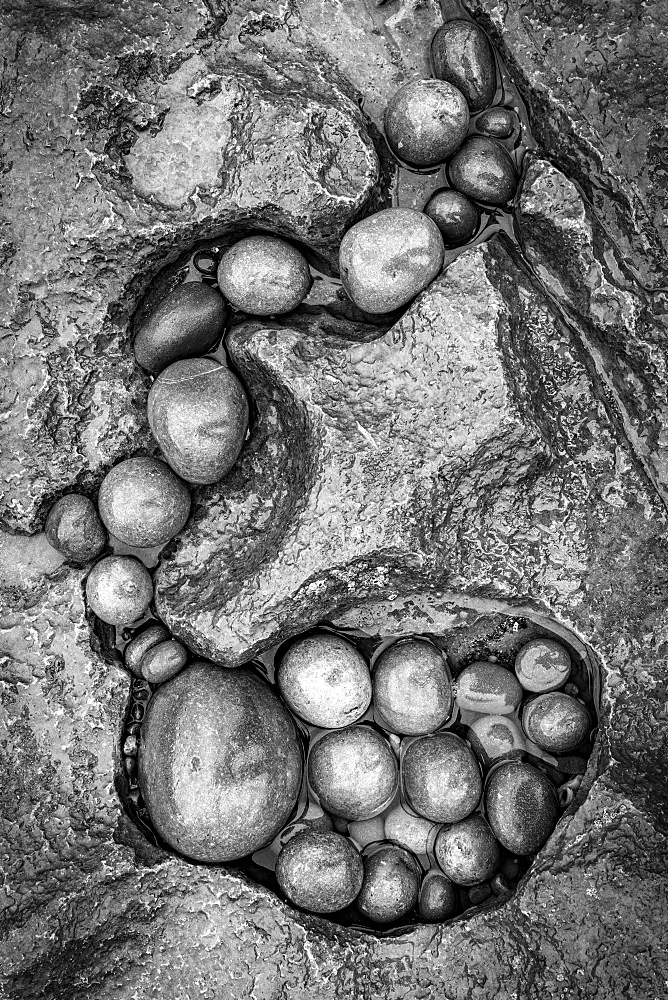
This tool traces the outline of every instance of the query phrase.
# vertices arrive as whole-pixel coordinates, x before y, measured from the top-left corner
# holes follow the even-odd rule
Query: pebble
[[[585,741],[591,728],[591,721],[588,711],[580,701],[570,695],[560,692],[553,692],[540,695],[525,705],[522,716],[522,723],[527,738],[546,751],[556,753],[566,753],[573,750]]]
[[[359,853],[350,840],[334,832],[320,833],[309,831],[294,836],[283,848],[278,857],[275,872],[279,887],[294,905],[314,913],[331,913],[342,909],[354,901],[361,889],[364,873],[363,863]]]
[[[553,831],[559,816],[558,802],[555,788],[543,773],[531,765],[518,762],[508,762],[499,766],[488,779],[485,798],[487,818],[494,834],[503,846],[514,854],[522,856],[533,854],[543,845]]]
[[[155,684],[161,684],[176,676],[186,664],[188,653],[186,648],[176,640],[171,639],[157,644],[147,651],[142,660],[140,669],[143,677],[149,682]]]
[[[514,195],[517,187],[518,178],[514,163],[506,149],[494,139],[480,135],[471,135],[464,143],[449,162],[448,172],[451,185],[469,197],[486,204],[503,205],[510,201]]]
[[[306,722],[322,728],[337,729],[358,721],[369,707],[372,691],[370,672],[366,661],[351,642],[330,633],[323,632],[299,639],[288,648],[279,665],[277,673],[277,683],[282,696],[292,711]]]
[[[125,647],[123,654],[125,667],[136,677],[142,677],[141,668],[141,661],[149,649],[171,638],[169,630],[159,622],[151,622],[139,633],[130,640]]]
[[[137,330],[133,346],[136,359],[139,365],[150,372],[157,373],[177,360],[204,354],[213,347],[222,336],[226,314],[225,302],[219,292],[202,282],[192,281],[180,284],[163,299],[157,308]]]
[[[187,521],[190,511],[190,492],[187,486],[164,462],[152,457],[135,457],[123,461],[111,469],[102,482],[99,493],[98,502],[101,519],[110,533],[122,542],[135,547],[149,547],[164,544],[181,531]]]
[[[493,761],[509,753],[526,749],[526,742],[518,725],[508,717],[500,715],[490,715],[480,717],[472,722],[469,728],[468,736],[472,746],[484,765],[488,765]]]
[[[457,892],[452,882],[443,875],[435,871],[429,871],[424,878],[420,890],[418,905],[418,912],[422,919],[431,922],[441,921],[447,919],[455,914],[457,909]]]
[[[438,79],[447,80],[463,93],[471,112],[478,112],[488,107],[493,101],[496,90],[496,65],[491,45],[484,31],[475,22],[464,19],[452,19],[439,27],[432,39],[431,55],[434,74]]]
[[[451,733],[441,733],[418,738],[407,747],[402,757],[401,772],[404,791],[411,806],[417,813],[435,822],[454,823],[465,818],[478,806],[482,793],[482,779],[479,765],[472,751],[462,739]]]
[[[341,278],[346,292],[356,306],[367,313],[378,314],[390,312],[405,305],[432,282],[442,269],[444,257],[443,239],[436,224],[422,213],[411,209],[388,208],[369,216],[351,227],[344,236],[340,246],[339,261]]]
[[[479,905],[486,900],[489,899],[492,894],[491,888],[487,883],[474,886],[468,890],[468,896],[470,905],[475,906]]]
[[[230,670],[199,661],[156,690],[151,699],[140,734],[139,785],[151,820],[158,834],[175,850],[199,862],[220,862],[239,859],[269,844],[289,819],[299,796],[302,779],[302,756],[300,739],[290,714],[265,681],[249,669]]]
[[[563,645],[554,640],[546,638],[538,638],[524,645],[517,654],[514,666],[517,677],[524,690],[534,693],[542,693],[551,692],[563,686],[570,676],[572,664],[570,655]]]
[[[89,607],[104,622],[114,625],[123,625],[130,624],[145,613],[153,598],[153,585],[151,577],[145,566],[136,557],[111,555],[104,558],[93,567],[88,576],[86,583],[86,595]]]
[[[97,557],[106,545],[107,536],[94,504],[88,497],[78,494],[67,494],[54,503],[48,513],[45,525],[45,533],[48,543],[67,559],[78,564],[83,564]]]
[[[453,189],[445,188],[434,193],[424,207],[424,213],[438,226],[446,246],[458,246],[466,243],[471,239],[478,228],[480,219],[478,208],[462,193]]]
[[[481,132],[493,138],[500,139],[505,139],[510,137],[518,126],[519,122],[515,113],[510,109],[503,107],[494,107],[488,109],[478,116],[475,121],[475,127]]]
[[[426,79],[409,82],[398,90],[387,105],[384,118],[385,135],[389,146],[394,154],[407,164],[420,168],[435,166],[442,163],[459,148],[466,135],[469,123],[469,110],[463,94],[453,85],[443,80]]]
[[[485,661],[478,661],[467,666],[457,677],[455,683],[455,699],[460,709],[468,711],[493,715],[504,715],[516,712],[521,702],[523,692],[518,680],[512,672],[498,664]]]
[[[375,663],[373,674],[373,697],[375,718],[382,727],[394,733],[405,735],[420,735],[429,733],[441,727],[450,717],[453,705],[451,676],[444,655],[429,642],[417,639],[409,639],[396,642],[383,651]]]
[[[488,823],[479,812],[459,822],[440,830],[435,841],[434,852],[438,864],[444,873],[453,883],[464,886],[470,886],[484,882],[493,877],[499,870],[501,863],[501,848]]]
[[[422,817],[416,816],[406,811],[401,805],[397,805],[385,818],[384,827],[385,838],[415,854],[427,854],[429,842],[437,828],[436,824]]]
[[[392,846],[385,846],[364,858],[364,876],[361,890],[357,898],[357,906],[361,913],[375,923],[386,924],[392,923],[408,914],[416,905],[420,886],[421,870],[416,860],[405,850]]]
[[[153,434],[171,468],[183,479],[192,484],[205,484],[217,482],[231,470],[239,455],[247,432],[249,411],[247,398],[241,383],[228,368],[209,358],[180,360],[166,368],[153,383],[148,398],[148,419]]]
[[[363,849],[370,844],[385,840],[385,825],[382,816],[377,816],[371,819],[352,822],[348,824],[348,834],[359,849]]]
[[[491,879],[490,886],[493,893],[500,896],[507,894],[510,890],[510,885],[505,875],[501,871]]]
[[[308,780],[323,809],[337,816],[350,820],[370,819],[388,805],[397,789],[397,766],[396,759],[386,740],[370,727],[359,725],[342,730],[330,732],[311,744],[308,760]]]
[[[306,259],[292,244],[275,236],[257,235],[241,240],[223,254],[218,267],[218,284],[223,294],[235,308],[251,315],[264,316],[283,314],[296,308],[309,292],[312,282],[311,274]]]

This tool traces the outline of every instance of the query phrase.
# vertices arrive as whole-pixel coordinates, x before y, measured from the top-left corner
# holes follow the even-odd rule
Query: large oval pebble
[[[376,662],[373,675],[373,696],[376,719],[387,731],[407,735],[422,735],[440,728],[449,718],[452,708],[452,689],[450,673],[445,657],[435,646],[425,640],[409,639],[396,642],[383,651]]]
[[[351,820],[360,820],[372,818],[388,805],[396,790],[398,777],[396,759],[387,741],[373,729],[364,725],[355,725],[345,729],[331,731],[311,744],[308,760],[308,779],[323,808],[336,816]]]
[[[472,751],[462,739],[451,733],[440,733],[433,736],[420,737],[409,744],[403,755],[401,763],[401,775],[405,794],[412,808],[422,816],[435,822],[453,823],[465,818],[477,807],[482,794],[482,779],[479,765]]]
[[[494,98],[496,87],[496,69],[494,55],[486,34],[475,22],[463,19],[453,19],[442,25],[436,32],[432,40],[431,52],[434,74],[438,79],[450,82],[462,92],[472,112],[478,112],[489,106]]]
[[[224,300],[218,291],[200,282],[186,282],[178,286],[163,299],[155,311],[138,328],[134,342],[134,352],[138,363],[148,371],[159,372],[176,360],[203,354],[216,344],[223,332],[226,310]]]
[[[360,854],[350,840],[334,832],[320,833],[306,830],[293,838],[282,849],[276,864],[276,878],[279,886],[293,904],[315,913],[334,913],[348,905],[357,897],[362,885],[364,869]]]
[[[163,544],[181,531],[190,513],[190,491],[184,482],[178,478],[167,464],[151,456],[138,456],[126,460],[113,467],[103,480],[99,490],[98,503],[101,519],[111,534],[122,542],[135,547],[149,547]]]
[[[466,134],[469,122],[469,111],[462,93],[445,80],[416,80],[404,85],[394,95],[388,104],[384,118],[385,133],[388,144],[395,155],[408,164],[424,168],[444,162],[461,144]]]
[[[266,235],[256,235],[241,240],[223,254],[217,272],[219,286],[226,297],[236,308],[251,315],[264,316],[286,313],[296,308],[308,293],[312,282],[310,271],[306,259],[293,245],[277,237]]]
[[[458,885],[469,886],[484,882],[496,874],[501,864],[501,848],[488,823],[480,813],[476,813],[462,821],[443,828],[438,833],[434,847],[434,854],[441,869],[450,880]]]
[[[455,699],[461,709],[483,714],[500,715],[510,714],[518,710],[522,697],[522,689],[515,675],[510,671],[498,664],[485,661],[478,661],[465,668],[457,677],[455,683]]]
[[[517,173],[512,159],[504,147],[495,140],[483,135],[471,135],[450,160],[448,169],[450,182],[456,189],[469,197],[486,204],[501,205],[507,203],[515,193],[518,181]]]
[[[560,753],[567,753],[581,745],[588,736],[591,726],[591,719],[585,706],[577,699],[562,692],[551,692],[539,696],[524,706],[522,718],[523,728],[528,738],[538,746],[549,752]]]
[[[360,221],[345,234],[341,243],[339,258],[341,278],[348,295],[361,310],[374,314],[390,312],[408,303],[440,273],[444,258],[444,244],[438,227],[422,213],[411,209],[391,208],[381,211]]]
[[[514,854],[525,855],[534,853],[545,843],[555,827],[559,814],[559,808],[555,788],[547,777],[532,765],[516,762],[510,762],[501,765],[488,780],[485,797],[487,817],[493,832],[501,844]]]

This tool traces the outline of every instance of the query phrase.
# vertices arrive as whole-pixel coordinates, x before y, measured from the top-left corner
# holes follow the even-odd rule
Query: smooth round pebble
[[[542,772],[531,765],[518,762],[508,762],[499,766],[488,779],[485,796],[487,818],[494,834],[503,846],[514,854],[522,856],[532,854],[542,846],[553,831],[559,816],[558,800],[554,786]]]
[[[448,21],[438,28],[433,37],[431,45],[431,55],[434,74],[438,79],[447,80],[462,92],[472,112],[480,111],[489,106],[494,98],[496,87],[496,65],[491,45],[484,31],[473,21],[457,18]]]
[[[522,687],[527,691],[534,693],[546,693],[560,688],[569,678],[572,666],[571,658],[566,648],[555,640],[540,637],[524,645],[519,651],[515,660],[515,672]]]
[[[451,185],[467,196],[483,203],[497,205],[504,205],[513,198],[517,187],[518,178],[514,163],[506,149],[494,139],[480,135],[471,135],[450,160],[448,170]]]
[[[342,730],[330,732],[311,744],[308,762],[308,779],[324,810],[349,820],[370,819],[384,809],[395,794],[398,779],[396,758],[385,739],[368,726],[358,725]]]
[[[432,732],[442,726],[450,716],[453,704],[451,676],[444,655],[429,642],[417,639],[409,639],[396,642],[383,651],[375,663],[373,674],[373,700],[375,717],[382,727],[394,733],[405,735],[420,735]]]
[[[404,791],[412,808],[421,815],[435,822],[453,823],[465,818],[478,806],[482,793],[482,779],[479,765],[472,751],[462,739],[451,733],[441,733],[416,739],[406,749],[401,760],[401,773]]]
[[[384,117],[384,126],[386,138],[392,152],[403,161],[418,168],[427,168],[444,162],[461,144],[467,132],[469,121],[469,110],[462,92],[444,80],[425,79],[412,81],[401,87],[393,96],[387,106]]]
[[[148,705],[140,733],[139,764],[139,786],[155,830],[171,847],[192,859],[205,862],[221,862],[239,859],[269,844],[286,823],[298,799],[302,777],[302,751],[295,725],[287,709],[265,681],[248,669],[229,670],[198,661],[156,689]]]
[[[278,237],[265,235],[256,235],[241,240],[224,253],[220,261],[217,274],[219,286],[223,294],[235,308],[251,315],[264,316],[286,313],[296,308],[308,294],[312,281],[308,264],[305,258],[292,244]]]
[[[123,625],[130,624],[145,613],[153,598],[153,585],[151,577],[145,566],[136,558],[129,556],[112,556],[104,558],[93,567],[86,580],[86,596],[91,610],[104,622],[115,625]]]
[[[446,246],[456,246],[466,243],[472,238],[478,227],[480,219],[480,215],[477,206],[462,193],[453,189],[446,188],[435,192],[424,207],[424,213],[438,226]]]
[[[165,543],[181,531],[189,517],[191,502],[188,486],[164,462],[152,457],[135,457],[123,461],[111,469],[102,482],[98,498],[100,517],[110,533],[122,542],[135,547],[150,547]]]
[[[420,864],[405,850],[393,846],[381,847],[381,848],[364,858],[364,877],[361,890],[357,898],[357,906],[362,914],[376,923],[387,924],[396,921],[411,911],[417,903],[421,876]]]
[[[591,730],[591,721],[588,711],[580,701],[570,695],[560,692],[553,692],[540,695],[525,705],[522,714],[522,724],[527,738],[547,752],[566,753],[581,745]]]
[[[503,107],[494,107],[488,109],[478,116],[475,121],[476,128],[481,132],[493,138],[500,139],[505,139],[511,136],[519,124],[516,114],[510,109]]]
[[[345,290],[355,305],[365,312],[375,314],[390,312],[408,303],[421,291],[429,285],[442,269],[444,257],[443,239],[435,223],[422,213],[411,209],[389,208],[376,213],[362,220],[350,228],[344,236],[340,246],[339,259],[340,273]]]
[[[485,765],[513,751],[526,750],[526,742],[518,725],[508,717],[501,715],[487,715],[474,720],[469,727],[468,737],[474,750],[480,757]]]
[[[285,845],[278,856],[275,872],[279,887],[293,904],[314,913],[329,913],[338,911],[349,905],[357,897],[362,885],[364,870],[360,854],[350,840],[334,832],[320,833],[308,831],[298,834]]]
[[[224,300],[218,291],[199,281],[181,283],[163,299],[155,310],[141,325],[137,330],[133,346],[136,359],[140,366],[149,371],[157,374],[170,364],[180,359],[205,354],[222,336],[226,312]]]
[[[478,661],[466,667],[455,679],[455,700],[460,709],[479,713],[499,715],[510,714],[517,711],[521,702],[523,692],[518,680],[511,671],[495,663],[484,661]]]
[[[401,805],[397,805],[385,818],[384,826],[385,838],[415,854],[427,854],[429,841],[438,825],[424,818],[413,815],[405,810]]]
[[[485,882],[497,873],[501,864],[501,847],[484,817],[477,813],[460,822],[440,830],[435,841],[434,851],[437,862],[444,873],[452,882],[465,887]]]
[[[168,629],[160,623],[152,622],[145,627],[127,643],[123,651],[124,663],[127,669],[137,677],[141,677],[141,663],[146,653],[152,648],[170,639],[171,635]]]
[[[452,882],[445,876],[433,870],[425,875],[419,892],[418,911],[420,916],[424,921],[435,922],[447,919],[455,914],[457,907],[457,891]]]
[[[45,525],[45,536],[50,545],[70,561],[80,564],[90,561],[98,556],[106,544],[107,536],[94,504],[88,497],[78,494],[67,494],[54,503],[48,513]]]
[[[319,633],[296,640],[287,650],[280,663],[277,673],[277,683],[282,696],[292,711],[306,722],[322,728],[338,729],[355,722],[365,713],[371,701],[372,686],[368,663],[351,642],[330,633]]]
[[[188,654],[186,648],[176,640],[171,639],[154,646],[146,652],[142,660],[140,668],[142,676],[150,683],[159,684],[163,683],[175,676],[182,670],[186,663]]]
[[[241,383],[228,368],[209,358],[180,360],[166,368],[153,383],[148,398],[148,418],[151,430],[168,464],[183,479],[192,484],[215,483],[228,473],[238,458],[247,431],[249,411],[247,398]]]

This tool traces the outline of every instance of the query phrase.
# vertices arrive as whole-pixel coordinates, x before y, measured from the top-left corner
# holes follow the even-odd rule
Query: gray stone
[[[200,282],[190,281],[178,286],[165,296],[154,311],[138,328],[132,345],[138,363],[149,372],[160,372],[168,365],[185,357],[197,356],[206,352],[215,345],[222,335],[226,311],[225,304],[219,292]]]
[[[191,503],[189,489],[164,462],[151,457],[134,457],[121,462],[107,474],[101,484],[98,499],[100,516],[105,526],[114,537],[131,546],[146,548],[163,544],[181,531],[189,516]]]
[[[279,854],[276,866],[276,876],[279,887],[294,904],[314,913],[331,913],[344,908],[354,901],[361,889],[364,871],[361,856],[351,841],[336,833],[320,833],[307,831],[292,838]]]
[[[404,162],[420,168],[432,167],[442,163],[459,148],[467,132],[469,121],[468,107],[461,91],[444,80],[428,80],[411,81],[398,90],[389,101],[384,118],[385,136],[392,152]]]
[[[439,79],[449,81],[464,94],[471,112],[478,112],[491,105],[496,89],[496,62],[490,43],[481,27],[470,19],[455,18],[447,20],[436,32],[431,43],[431,57],[435,76]]]
[[[451,159],[448,166],[448,174],[451,184],[466,196],[486,204],[503,205],[512,199],[517,189],[518,179],[513,160],[503,146],[495,140],[483,135],[471,135]]]

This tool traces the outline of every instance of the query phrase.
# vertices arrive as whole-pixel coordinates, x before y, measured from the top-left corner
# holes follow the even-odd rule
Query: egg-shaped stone
[[[187,660],[187,650],[178,640],[170,639],[154,646],[145,653],[140,666],[141,673],[145,680],[155,684],[161,684],[175,676],[184,668]]]
[[[137,329],[133,346],[136,359],[140,366],[151,372],[157,373],[177,360],[204,354],[213,347],[222,336],[226,314],[225,302],[218,291],[199,281],[191,281],[180,284],[165,297],[151,314]]]
[[[512,199],[517,189],[518,177],[513,160],[504,147],[498,141],[483,135],[470,135],[449,162],[448,174],[451,185],[470,198],[486,204],[503,205]]]
[[[484,765],[488,765],[493,761],[514,751],[521,751],[526,749],[526,741],[518,725],[511,719],[503,715],[486,715],[476,719],[469,725],[468,736],[469,740],[474,750]]]
[[[45,525],[45,535],[50,545],[72,562],[82,564],[97,557],[106,545],[107,537],[94,503],[84,495],[76,494],[67,494],[54,503],[48,513]]]
[[[404,735],[422,735],[440,728],[450,717],[453,705],[451,676],[444,654],[428,641],[417,639],[406,639],[394,643],[382,652],[375,664],[373,674],[373,702],[376,721],[384,728],[391,732]]]
[[[151,698],[140,732],[138,783],[154,828],[168,845],[191,859],[206,862],[222,862],[240,858],[270,843],[289,818],[298,799],[302,776],[302,751],[297,731],[288,711],[263,679],[249,669],[228,670],[199,661],[159,687]]]
[[[374,314],[390,312],[406,304],[431,283],[442,269],[444,257],[443,239],[436,224],[421,212],[404,208],[389,208],[376,213],[362,220],[350,228],[344,236],[340,246],[339,259],[340,273],[345,290],[355,305],[363,311]]]
[[[223,254],[218,267],[218,284],[223,294],[235,308],[251,315],[264,316],[286,313],[296,308],[308,294],[312,281],[308,263],[298,249],[284,239],[267,235],[255,235],[241,240]]]
[[[484,882],[496,874],[500,867],[502,854],[500,845],[484,817],[478,812],[451,826],[441,828],[436,838],[434,852],[437,862],[444,873],[452,882],[464,886],[470,886]]]
[[[86,583],[86,595],[89,607],[104,622],[115,625],[129,625],[145,613],[153,598],[153,585],[151,577],[145,566],[136,558],[129,556],[107,556],[94,566],[88,576]]]
[[[145,654],[153,647],[166,641],[171,638],[169,630],[160,622],[150,622],[128,642],[123,651],[124,665],[129,671],[137,677],[141,677],[141,664]]]
[[[191,504],[189,488],[172,470],[166,463],[152,457],[134,457],[121,462],[112,468],[103,480],[99,490],[98,503],[101,519],[110,533],[122,542],[135,547],[149,547],[163,544],[180,532],[188,519]]]
[[[469,121],[469,110],[462,92],[444,80],[425,79],[411,81],[400,88],[393,96],[387,106],[384,117],[385,136],[392,152],[406,163],[421,168],[431,167],[444,162],[461,144],[467,132]]]
[[[297,834],[283,847],[278,857],[275,872],[279,887],[294,905],[314,913],[329,913],[338,911],[352,903],[361,889],[364,871],[362,860],[358,851],[351,841],[337,833],[331,832],[319,833],[310,831]]]
[[[426,854],[431,840],[438,828],[437,824],[422,817],[414,815],[400,805],[396,805],[387,815],[384,822],[384,834],[387,839],[415,854]]]
[[[478,116],[475,121],[475,126],[478,131],[497,139],[505,139],[511,136],[520,123],[517,116],[511,109],[503,107],[491,107]]]
[[[356,722],[366,711],[371,701],[372,687],[368,663],[351,642],[331,633],[321,632],[301,637],[292,643],[282,657],[276,674],[278,686],[282,696],[292,711],[306,722],[319,727],[337,729]]]
[[[180,360],[166,368],[153,383],[148,397],[148,419],[153,434],[168,464],[183,479],[192,484],[215,483],[228,473],[238,458],[247,431],[249,411],[247,398],[241,383],[228,368],[209,358]]]
[[[417,902],[421,878],[421,869],[418,862],[406,851],[393,845],[381,848],[364,858],[364,876],[361,890],[357,898],[357,907],[364,916],[376,923],[389,924],[407,915],[415,906]]]
[[[518,710],[522,697],[522,689],[515,675],[509,670],[495,663],[484,661],[477,661],[466,667],[455,679],[455,701],[462,710],[486,714],[501,715],[510,714]]]
[[[418,911],[421,918],[426,921],[433,922],[445,920],[454,915],[457,910],[457,890],[451,881],[444,875],[432,869],[425,875],[420,890],[418,904]]]
[[[403,754],[401,762],[401,774],[404,791],[414,811],[435,822],[453,823],[465,818],[478,806],[482,793],[482,780],[480,767],[472,751],[464,741],[452,733],[439,733],[432,736],[420,737],[409,744]]]
[[[373,817],[389,804],[397,789],[398,772],[396,759],[387,741],[370,726],[359,725],[330,732],[311,744],[308,762],[308,780],[323,809],[347,820],[361,820]]]
[[[547,638],[539,638],[529,642],[520,649],[515,660],[515,672],[522,687],[527,691],[534,693],[546,693],[557,689],[566,683],[571,672],[572,664],[570,655],[565,647],[555,640]]]
[[[475,204],[462,193],[450,188],[443,188],[434,193],[424,207],[424,213],[435,222],[441,232],[445,245],[449,247],[458,246],[466,243],[471,239],[478,228],[480,220],[480,214]]]
[[[432,39],[431,52],[433,71],[437,79],[448,81],[463,93],[471,112],[478,112],[489,106],[494,99],[496,88],[496,65],[492,47],[483,29],[471,20],[456,18],[448,21],[438,28]]]
[[[555,827],[559,814],[558,798],[552,782],[539,770],[531,765],[519,762],[509,762],[500,765],[488,779],[485,795],[486,814],[493,833],[506,849],[517,855],[528,855],[537,851],[546,841]]]
[[[591,718],[585,706],[576,697],[557,691],[538,696],[524,706],[522,717],[522,724],[527,738],[546,751],[554,753],[567,753],[577,748],[587,739],[591,728]]]

